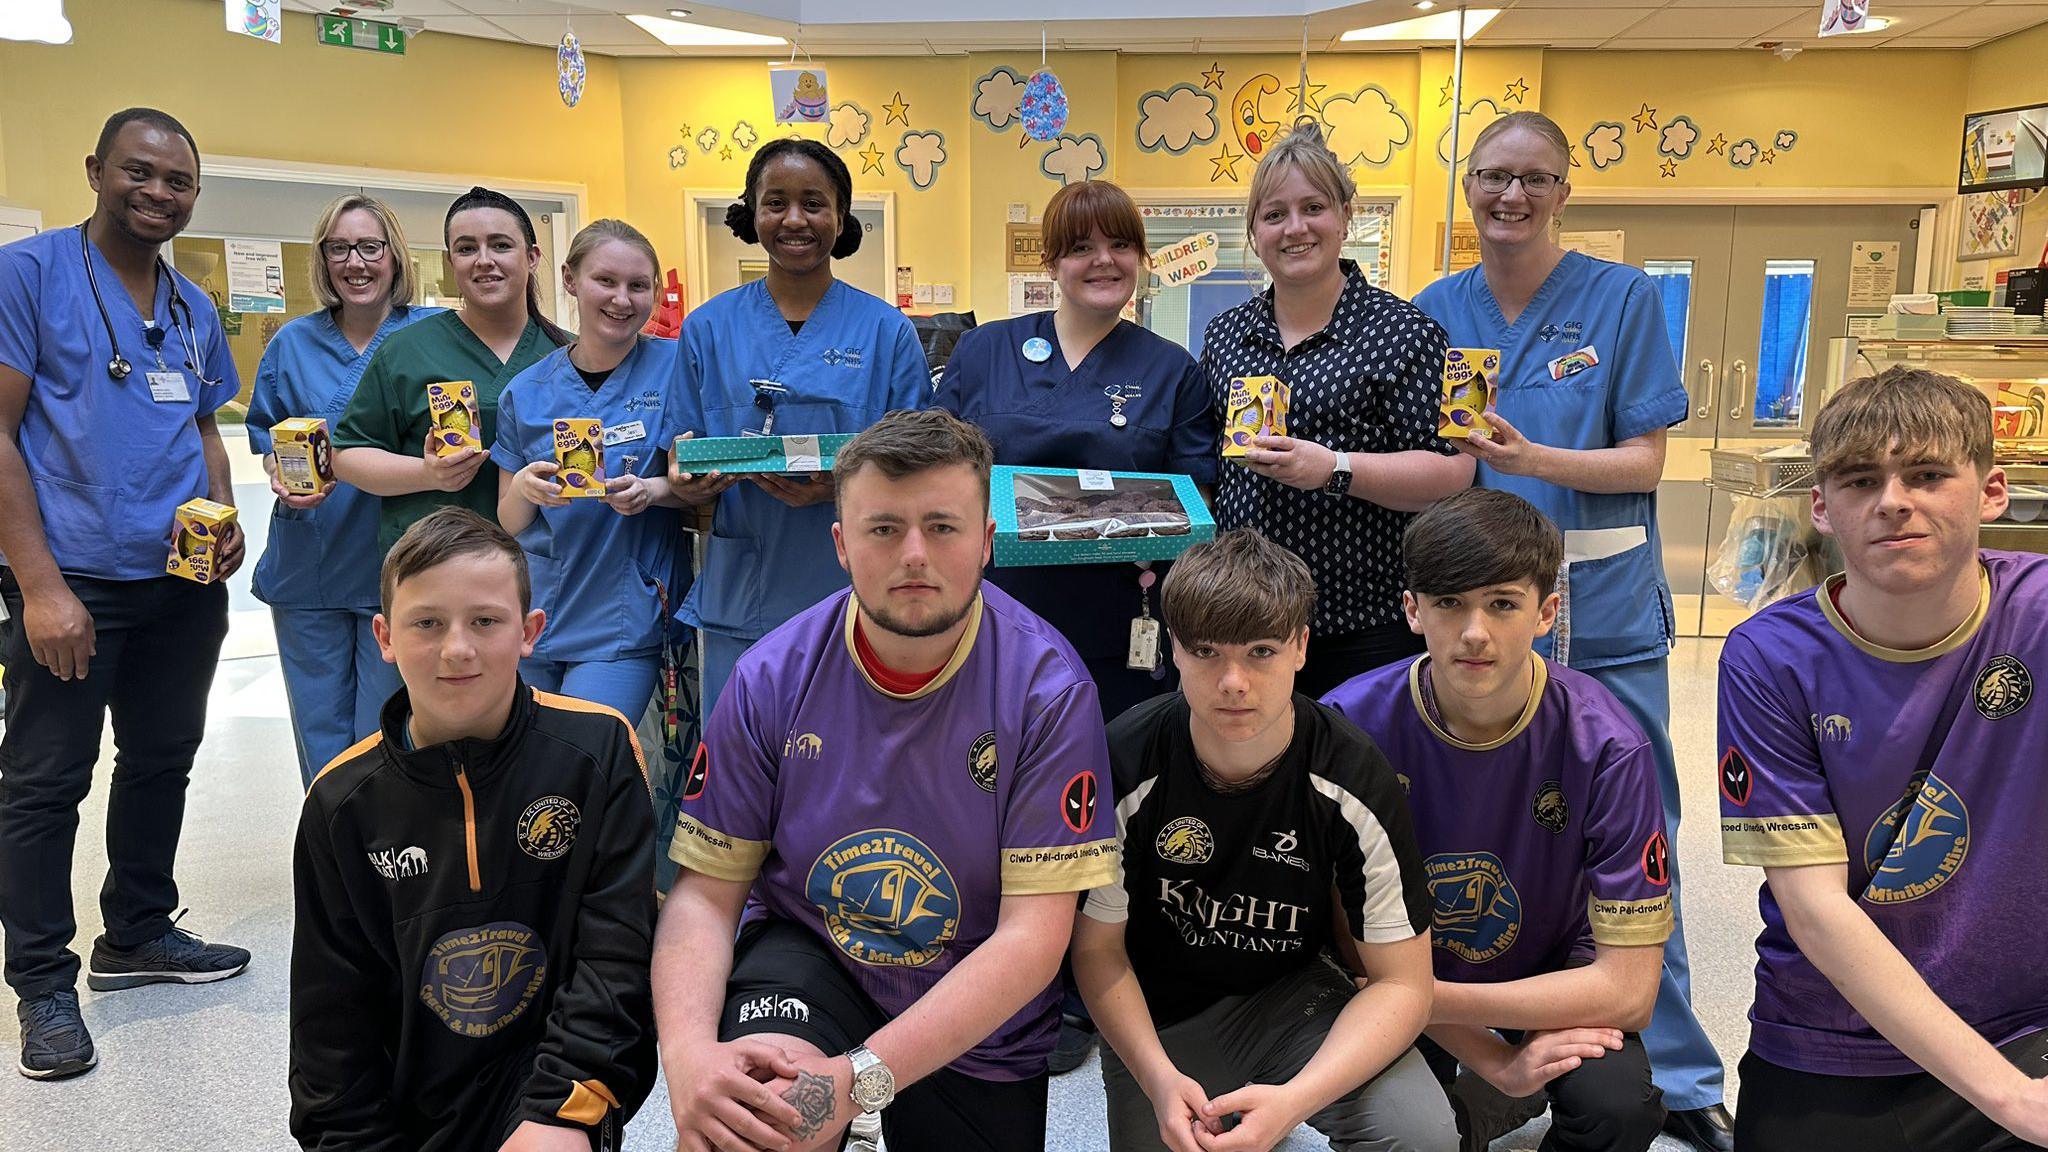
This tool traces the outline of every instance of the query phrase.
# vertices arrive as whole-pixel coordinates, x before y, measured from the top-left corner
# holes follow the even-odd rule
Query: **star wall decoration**
[[[1439,107],[1446,106],[1451,102],[1454,90],[1454,78],[1447,77],[1440,91]]]
[[[1285,91],[1290,95],[1286,107],[1293,109],[1304,107],[1308,113],[1315,114],[1321,111],[1321,93],[1329,86],[1309,81],[1305,100],[1303,96],[1303,86],[1299,84],[1285,87]]]
[[[1766,164],[1774,164],[1777,154],[1776,150],[1769,148],[1765,148],[1759,154],[1759,160]]]
[[[1661,175],[1665,178],[1674,178],[1677,174],[1677,161],[1670,159],[1666,159],[1661,166]]]
[[[1656,117],[1656,110],[1643,103],[1639,112],[1631,117],[1637,133],[1645,131],[1657,131],[1659,127]]]
[[[1711,155],[1725,155],[1729,141],[1723,134],[1718,133],[1707,143],[1706,154]]]
[[[1520,104],[1525,103],[1529,88],[1524,79],[1519,78],[1507,85],[1504,97],[1504,101]]]
[[[873,172],[879,174],[883,172],[884,151],[871,139],[867,147],[857,153],[862,162],[862,174]]]
[[[1233,182],[1240,180],[1235,166],[1245,158],[1243,152],[1233,152],[1226,140],[1217,156],[1210,158],[1213,168],[1210,180],[1215,182],[1227,176]]]
[[[1211,69],[1202,70],[1203,88],[1213,88],[1221,92],[1225,72],[1220,66],[1220,61],[1212,62]]]
[[[885,124],[901,121],[905,126],[909,125],[908,115],[909,104],[903,100],[900,91],[897,91],[890,102],[882,106],[886,115]]]

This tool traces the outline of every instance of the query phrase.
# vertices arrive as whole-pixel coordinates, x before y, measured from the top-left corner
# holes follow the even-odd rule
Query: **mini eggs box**
[[[291,418],[278,422],[271,431],[279,482],[288,492],[299,495],[317,494],[335,480],[332,464],[332,449],[326,420],[317,418]]]
[[[485,450],[481,440],[482,434],[475,389],[471,380],[433,382],[427,385],[428,412],[435,440],[436,454],[440,456],[452,455],[470,448]]]
[[[1242,457],[1250,450],[1252,438],[1260,435],[1287,436],[1287,417],[1291,394],[1290,386],[1273,376],[1233,377],[1226,398],[1226,417],[1221,455],[1225,457]]]
[[[218,579],[219,550],[224,536],[237,519],[237,508],[201,498],[195,498],[184,503],[176,510],[171,549],[166,562],[166,572],[202,584],[212,583]]]
[[[1441,379],[1442,388],[1438,436],[1446,438],[1468,438],[1476,434],[1484,437],[1492,433],[1484,415],[1491,406],[1500,360],[1500,351],[1492,349],[1450,348],[1446,353]]]
[[[678,438],[674,441],[672,457],[679,472],[698,474],[715,471],[727,474],[767,473],[817,473],[831,471],[837,450],[853,439],[853,434],[822,434],[816,435],[715,437],[709,438]]]
[[[998,567],[1169,560],[1196,543],[1214,538],[1216,528],[1193,478],[1182,475],[996,466],[991,473],[991,511],[996,523],[994,562]]]
[[[559,418],[552,421],[554,459],[557,465],[556,477],[562,496],[571,498],[586,497],[601,497],[606,494],[602,421],[594,418]]]

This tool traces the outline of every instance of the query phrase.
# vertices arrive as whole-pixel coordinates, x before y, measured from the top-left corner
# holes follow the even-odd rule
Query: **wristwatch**
[[[851,1099],[863,1113],[872,1115],[892,1104],[896,1093],[894,1076],[888,1066],[864,1046],[856,1046],[847,1053],[852,1067]]]
[[[1331,475],[1321,489],[1324,493],[1340,497],[1348,496],[1353,475],[1348,453],[1333,450],[1335,461]]]

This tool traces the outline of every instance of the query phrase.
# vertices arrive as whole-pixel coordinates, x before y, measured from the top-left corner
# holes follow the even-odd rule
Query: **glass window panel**
[[[1783,428],[1800,426],[1813,312],[1813,296],[1816,262],[1809,259],[1793,260],[1771,260],[1766,262],[1759,349],[1755,369],[1753,424],[1759,428]]]
[[[1687,379],[1690,307],[1694,265],[1692,260],[1648,260],[1643,268],[1660,290],[1669,341],[1682,379]]]
[[[1170,286],[1154,275],[1140,291],[1139,323],[1200,355],[1203,332],[1209,319],[1263,291],[1268,283],[1265,271],[1247,243],[1243,202],[1225,203],[1149,203],[1138,206],[1145,225],[1148,250],[1155,251],[1207,230],[1218,234],[1217,270],[1197,281]],[[1385,288],[1389,280],[1394,233],[1394,202],[1361,200],[1356,202],[1342,255],[1359,263],[1370,284]]]

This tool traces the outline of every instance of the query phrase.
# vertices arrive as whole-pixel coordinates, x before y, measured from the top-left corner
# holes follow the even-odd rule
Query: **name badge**
[[[1548,362],[1549,375],[1555,381],[1559,381],[1597,365],[1599,361],[1596,349],[1590,345]]]
[[[637,421],[605,428],[603,432],[603,446],[609,447],[641,440],[646,437],[644,421]]]
[[[153,401],[160,403],[189,401],[191,397],[187,379],[183,372],[175,371],[152,371],[145,374]]]

